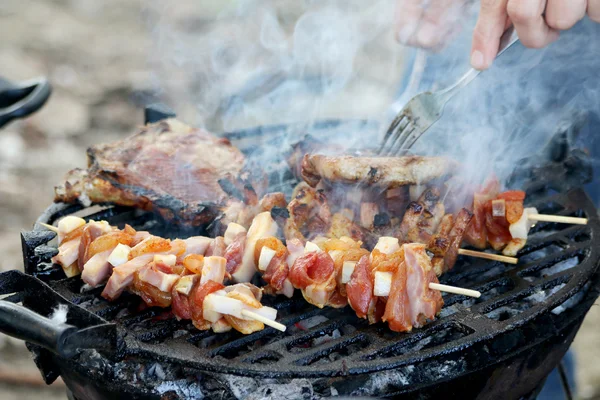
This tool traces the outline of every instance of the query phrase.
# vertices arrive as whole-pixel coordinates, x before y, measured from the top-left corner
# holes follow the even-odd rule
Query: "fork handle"
[[[471,67],[454,85],[453,85],[439,92],[441,98],[444,104],[453,96],[456,91],[466,86],[476,77],[482,72]],[[511,46],[518,41],[518,37],[513,26],[510,26],[503,34],[500,39],[499,50],[497,56],[498,57],[506,51]]]

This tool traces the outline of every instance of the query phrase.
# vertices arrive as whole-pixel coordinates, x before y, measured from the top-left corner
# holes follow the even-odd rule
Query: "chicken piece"
[[[69,172],[63,184],[55,187],[55,201],[70,203],[77,202],[112,203],[156,211],[166,219],[189,225],[198,226],[212,221],[228,197],[219,185],[218,180],[229,175],[236,176],[241,172],[245,161],[243,154],[226,139],[217,137],[204,130],[190,127],[174,119],[169,119],[142,127],[139,132],[128,138],[108,144],[96,145],[88,149],[88,170],[76,169]]]
[[[433,320],[440,310],[443,305],[443,301],[440,292],[429,288],[429,283],[439,283],[436,275],[432,268],[430,260],[425,251],[425,245],[412,243],[403,245],[407,277],[406,278],[406,292],[408,296],[410,304],[410,311],[412,326],[417,327],[421,327],[425,324],[427,320]]]
[[[332,183],[360,184],[366,186],[376,186],[386,188],[392,188],[407,185],[424,184],[438,178],[449,175],[457,168],[458,163],[447,158],[435,157],[408,156],[404,157],[360,157],[344,156],[330,157],[322,155],[312,155],[306,154],[302,162],[302,178],[314,188],[321,180]]]
[[[363,233],[360,227],[357,225],[350,219],[342,213],[335,213],[331,219],[331,224],[326,236],[330,238],[334,238],[349,237],[355,240],[359,241],[363,239]]]
[[[453,226],[448,235],[448,247],[444,255],[444,272],[451,270],[455,265],[458,255],[459,250],[464,239],[464,237],[473,218],[473,214],[468,209],[464,208],[456,215]]]
[[[326,197],[323,192],[308,187],[299,190],[297,194],[287,207],[290,217],[286,220],[284,228],[284,235],[287,240],[294,239],[298,239],[304,242],[311,237],[318,236],[326,232],[331,224],[331,212]]]
[[[454,222],[454,218],[452,214],[446,214],[442,219],[438,227],[438,231],[432,236],[427,245],[427,250],[434,254],[436,256],[443,256],[446,252],[450,243],[448,237],[452,228]]]
[[[418,224],[421,219],[422,214],[425,212],[425,207],[421,204],[417,202],[410,202],[407,207],[399,229],[398,236],[399,241],[403,243],[409,241],[408,237],[419,237]]]
[[[404,242],[427,243],[435,232],[443,217],[445,212],[444,206],[440,200],[440,192],[438,188],[432,187],[424,191],[417,202],[411,202],[408,207],[401,223],[399,239]]]

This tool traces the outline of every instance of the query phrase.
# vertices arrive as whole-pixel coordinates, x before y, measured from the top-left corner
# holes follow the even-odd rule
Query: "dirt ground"
[[[52,81],[54,91],[50,100],[41,112],[24,121],[13,122],[0,131],[0,252],[0,271],[22,267],[19,231],[28,228],[53,197],[53,187],[70,168],[86,165],[85,149],[92,144],[124,137],[143,121],[142,105],[152,100],[156,92],[190,123],[205,123],[214,130],[281,122],[291,117],[285,105],[272,104],[276,111],[263,112],[259,106],[244,106],[239,113],[220,115],[220,105],[205,98],[216,95],[221,100],[240,89],[248,76],[230,65],[237,51],[246,63],[281,65],[281,60],[265,59],[249,45],[242,50],[232,44],[233,57],[229,52],[207,55],[207,42],[194,42],[195,35],[202,38],[211,30],[225,44],[239,36],[239,26],[220,12],[231,3],[253,3],[247,2],[197,0],[177,2],[177,8],[165,6],[159,1],[81,0],[1,0],[0,5],[0,76],[17,81],[45,75]],[[376,31],[369,40],[371,45],[356,52],[355,73],[361,79],[351,79],[344,90],[349,100],[343,103],[325,101],[317,107],[297,101],[295,106],[313,110],[309,118],[330,117],[368,117],[377,115],[393,101],[401,74],[401,52],[386,31]],[[38,372],[21,342],[0,335],[0,400],[65,398],[61,382],[46,388],[42,383]],[[577,362],[578,397],[586,398],[600,397],[600,307],[594,306],[574,344]],[[206,94],[193,84],[197,80],[205,83],[220,77],[206,73],[206,63],[211,62],[240,78],[225,87],[208,86]],[[274,2],[284,34],[305,3],[287,0]],[[248,21],[244,28],[257,30],[252,34],[258,37],[264,32]],[[173,39],[174,33],[184,31],[182,42]],[[286,45],[266,40],[272,48]],[[324,68],[337,68],[326,64]]]

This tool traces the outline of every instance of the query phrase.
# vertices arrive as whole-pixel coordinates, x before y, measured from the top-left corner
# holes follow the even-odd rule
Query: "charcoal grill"
[[[49,260],[57,251],[52,242],[55,235],[38,225],[42,222],[51,224],[63,216],[75,213],[88,219],[103,219],[121,227],[126,223],[170,238],[203,233],[201,228],[183,230],[168,224],[153,214],[125,207],[105,205],[86,208],[80,205],[52,204],[40,217],[32,231],[22,233],[25,274],[15,271],[4,273],[0,281],[0,294],[8,295],[4,300],[22,305],[46,317],[61,303],[69,306],[67,325],[86,328],[109,323],[115,329],[116,345],[112,352],[85,349],[70,358],[34,344],[27,344],[47,384],[61,376],[75,399],[192,398],[311,398],[334,395],[383,396],[410,398],[534,398],[550,371],[557,366],[570,345],[587,311],[600,293],[598,272],[600,223],[593,203],[581,188],[554,194],[551,178],[544,185],[536,179],[534,204],[541,212],[590,218],[587,226],[567,226],[541,222],[534,227],[527,245],[520,253],[520,264],[512,266],[489,261],[461,258],[452,272],[442,276],[441,282],[480,290],[482,298],[472,299],[457,295],[444,296],[445,306],[439,319],[411,333],[393,333],[383,323],[370,326],[347,309],[316,309],[300,298],[264,297],[264,304],[277,308],[279,320],[289,327],[285,334],[270,328],[245,336],[235,332],[220,334],[196,331],[188,321],[178,321],[167,311],[154,308],[140,309],[140,299],[127,293],[111,304],[100,297],[101,288],[85,291],[79,278],[65,279],[62,271]],[[236,144],[249,153],[257,138],[276,138],[294,128],[279,126],[227,134]],[[329,121],[311,127],[313,134],[323,135],[353,127],[366,131],[374,127],[366,121]],[[271,186],[289,191],[294,183],[290,173],[277,163],[271,170]],[[145,116],[154,120],[165,116],[155,110]],[[300,330],[295,323],[314,321]]]

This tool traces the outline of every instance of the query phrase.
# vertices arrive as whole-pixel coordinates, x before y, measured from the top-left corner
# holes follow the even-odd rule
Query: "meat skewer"
[[[127,289],[140,296],[150,306],[171,307],[178,319],[190,319],[198,329],[213,329],[216,333],[234,328],[246,334],[262,329],[265,324],[284,331],[285,326],[275,321],[276,310],[260,305],[262,290],[248,283],[240,283],[229,286],[222,285],[228,270],[235,270],[244,259],[234,256],[230,259],[214,254],[217,250],[216,242],[229,243],[225,250],[218,250],[228,255],[241,237],[250,235],[241,227],[231,223],[226,232],[227,239],[219,238],[212,239],[199,237],[170,241],[127,227],[122,231],[112,227],[89,243],[85,253],[90,259],[102,255],[102,262],[114,267],[102,295],[112,301]],[[318,240],[326,250],[322,250],[316,243],[308,242],[302,248],[292,241],[290,251],[273,237],[257,239],[253,250],[253,261],[257,252],[259,269],[267,261],[266,271],[274,269],[270,264],[287,265],[290,260],[291,264],[286,276],[278,278],[288,281],[301,290],[308,301],[318,306],[342,307],[346,305],[353,289],[352,279],[347,283],[342,275],[354,275],[354,266],[367,258],[370,253],[350,238]],[[66,220],[63,226],[61,247],[72,240],[73,234],[66,232],[67,226],[80,228],[85,225],[94,226],[94,221],[84,225],[78,220]],[[423,317],[416,316],[411,326],[421,326],[425,320],[435,318],[430,305]],[[108,277],[103,274],[87,281],[92,287],[100,284]],[[270,245],[278,250],[266,261],[264,254],[269,254]],[[129,236],[126,244],[114,242],[115,237],[121,238]],[[260,226],[269,226],[270,222],[263,215]],[[372,314],[372,322],[381,321],[381,315]],[[238,246],[238,254],[246,254],[248,249]],[[410,264],[414,270],[423,260]],[[378,250],[386,250],[383,240]],[[89,266],[89,261],[84,263],[84,273]],[[88,254],[90,249],[95,249],[96,255]],[[380,296],[389,295],[389,288],[387,293],[376,293]],[[383,303],[378,298],[374,304]]]
[[[474,218],[465,238],[467,242],[475,247],[482,249],[489,245],[496,250],[501,250],[505,256],[513,256],[525,246],[530,228],[538,221],[544,221],[560,223],[587,224],[587,218],[568,217],[539,214],[536,208],[524,208],[525,192],[514,190],[500,193],[500,183],[493,177],[486,182],[480,191],[475,193],[473,203]]]
[[[148,306],[171,307],[177,319],[190,319],[198,329],[212,329],[216,332],[222,332],[233,328],[246,334],[263,329],[265,325],[284,331],[285,326],[275,321],[277,310],[260,305],[262,290],[248,283],[224,286],[223,281],[228,274],[226,270],[227,258],[217,255],[208,255],[209,251],[216,252],[218,239],[192,237],[184,240],[176,239],[172,241],[153,236],[146,232],[138,232],[128,226],[122,231],[103,222],[85,221],[76,217],[68,217],[59,222],[59,255],[52,260],[64,267],[75,264],[82,253],[88,259],[83,262],[82,278],[88,285],[95,287],[107,282],[102,295],[109,300],[114,300],[127,290],[141,297]],[[82,245],[86,229],[100,227],[106,230],[84,245],[85,249],[76,251],[70,243],[76,240]]]
[[[458,255],[462,255],[488,259],[515,264],[519,261],[515,258],[462,249],[460,247],[474,217],[470,211],[464,208],[455,215],[445,214],[445,209],[442,203],[439,189],[435,187],[430,187],[421,192],[417,201],[409,203],[397,234],[398,238],[403,242],[413,242],[427,244],[427,250],[434,254],[432,262],[435,271],[438,276],[454,267]]]

